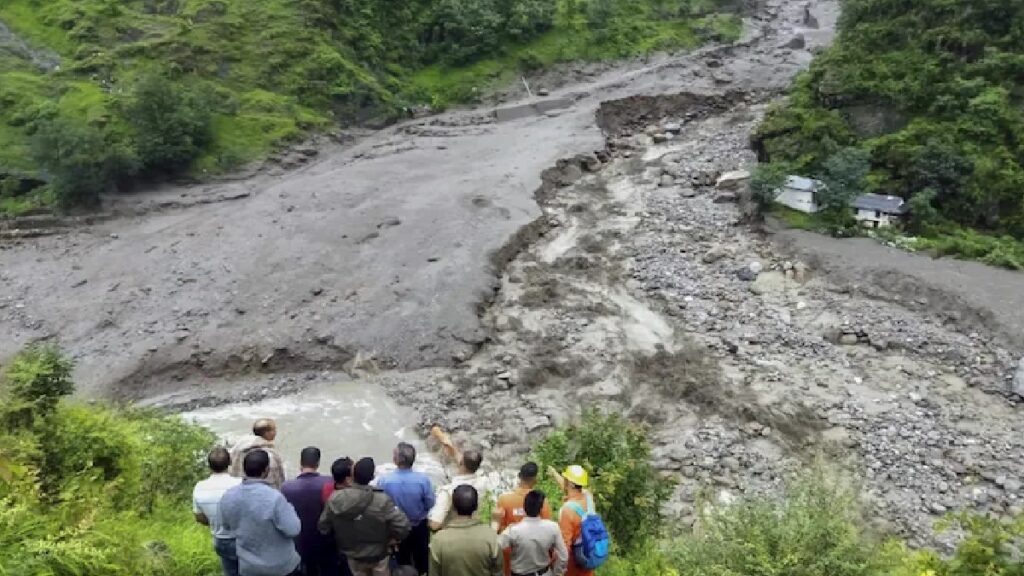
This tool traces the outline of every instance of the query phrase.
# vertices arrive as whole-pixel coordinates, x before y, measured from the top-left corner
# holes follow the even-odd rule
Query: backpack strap
[[[581,519],[586,517],[587,513],[579,503],[575,502],[567,502],[565,506],[574,511]]]

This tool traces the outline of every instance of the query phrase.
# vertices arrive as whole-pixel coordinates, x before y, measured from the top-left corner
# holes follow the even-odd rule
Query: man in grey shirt
[[[544,520],[539,517],[544,504],[545,496],[542,491],[532,490],[524,498],[524,509],[526,516],[521,522],[509,526],[498,538],[499,548],[511,548],[511,572],[513,576],[562,576],[567,569],[568,553],[558,524],[550,520]]]
[[[230,489],[224,495],[220,504],[221,521],[224,527],[234,534],[239,565],[239,576],[290,576],[300,574],[300,557],[295,549],[294,540],[301,532],[301,523],[293,507],[278,490],[271,487],[266,481],[271,458],[264,450],[254,450],[245,455],[243,465],[245,478],[241,485]]]

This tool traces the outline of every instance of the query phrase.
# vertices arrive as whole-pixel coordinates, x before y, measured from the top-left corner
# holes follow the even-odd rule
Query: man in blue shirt
[[[398,469],[378,480],[378,487],[388,494],[395,503],[407,516],[412,527],[410,533],[400,544],[397,557],[399,565],[413,566],[419,574],[427,574],[429,566],[429,550],[430,532],[426,517],[435,503],[434,491],[430,480],[425,474],[411,470],[416,457],[415,447],[405,442],[398,444],[393,453],[394,462]]]
[[[294,540],[301,533],[301,522],[293,507],[279,491],[269,485],[266,480],[270,466],[270,456],[264,450],[253,450],[244,456],[243,469],[246,477],[242,484],[229,489],[221,499],[220,508],[222,526],[234,535],[240,576],[301,576],[301,560],[295,548]]]

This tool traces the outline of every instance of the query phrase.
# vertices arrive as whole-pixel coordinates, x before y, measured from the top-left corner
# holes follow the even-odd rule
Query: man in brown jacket
[[[319,531],[324,534],[333,534],[338,550],[347,557],[350,569],[355,576],[389,576],[389,551],[407,536],[411,528],[408,518],[386,493],[368,486],[374,477],[375,463],[371,458],[363,458],[356,463],[353,469],[354,485],[334,492],[328,501],[318,523]]]
[[[270,458],[270,466],[265,482],[274,488],[279,490],[284,483],[286,478],[282,456],[275,446],[274,441],[277,435],[276,423],[273,419],[262,418],[255,421],[252,431],[253,435],[242,439],[231,449],[231,475],[237,477],[244,477],[242,464],[246,455],[255,450],[264,450]]]
[[[444,529],[435,534],[430,545],[429,576],[502,576],[501,550],[498,544],[496,532],[488,525],[482,523],[473,517],[478,505],[478,494],[476,489],[469,485],[458,485],[452,493],[452,506],[457,515]]]

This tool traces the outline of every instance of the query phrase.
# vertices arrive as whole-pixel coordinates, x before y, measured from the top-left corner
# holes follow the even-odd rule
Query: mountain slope
[[[793,170],[809,174],[820,174],[826,161],[846,147],[858,147],[870,153],[872,171],[864,189],[909,198],[916,209],[912,228],[922,234],[937,238],[961,227],[1024,239],[1024,67],[1024,1],[1018,0],[849,0],[844,3],[839,35],[833,47],[817,57],[808,72],[797,81],[786,104],[773,111],[756,136],[763,159],[790,164]],[[971,232],[954,232],[978,240]],[[974,250],[965,244],[960,251]]]
[[[719,8],[733,8],[733,0],[558,0],[411,0],[406,2],[337,0],[9,0],[0,5],[0,21],[10,30],[0,38],[0,174],[40,174],[62,189],[60,173],[91,173],[100,188],[186,171],[196,175],[224,170],[267,153],[279,143],[297,138],[309,130],[397,116],[404,107],[425,103],[440,106],[472,98],[488,84],[561,60],[611,58],[654,50],[694,46],[704,39],[733,37],[739,33],[739,18],[717,16]],[[196,130],[180,134],[147,134],[154,126],[173,127],[182,116],[195,119]],[[81,149],[86,142],[109,153],[71,160],[63,150]],[[174,93],[155,102],[143,99],[139,85],[160,85],[149,94]],[[160,149],[156,159],[140,152],[138,143],[148,138]],[[42,146],[63,152],[49,155],[31,146],[43,130]],[[9,198],[26,186],[20,181],[0,189]],[[75,191],[75,197],[94,198],[97,190]],[[163,161],[171,149],[176,162]]]

